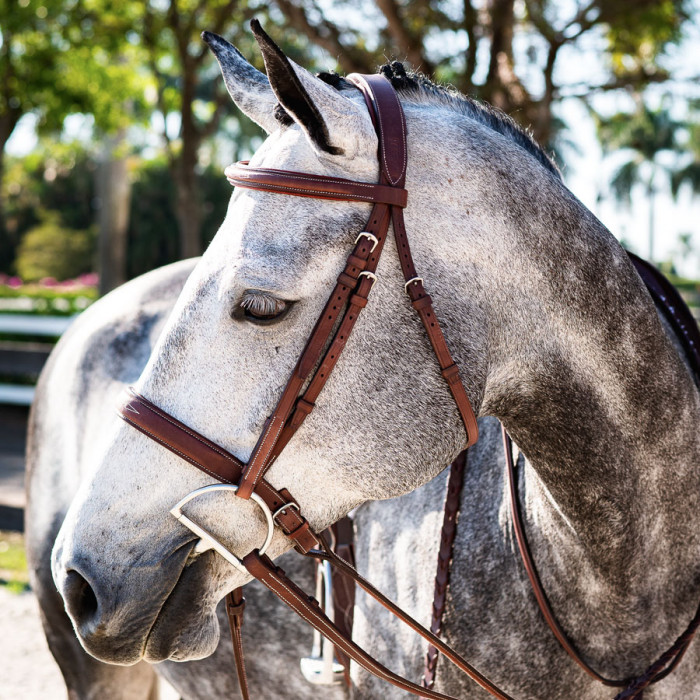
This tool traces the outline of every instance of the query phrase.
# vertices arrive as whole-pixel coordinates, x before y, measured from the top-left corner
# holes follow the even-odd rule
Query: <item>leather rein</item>
[[[272,414],[268,417],[247,464],[132,390],[125,395],[117,412],[128,424],[220,482],[190,492],[170,512],[201,539],[195,550],[204,542],[238,569],[256,578],[335,646],[341,655],[373,674],[412,694],[437,700],[456,700],[432,689],[438,651],[495,698],[513,700],[439,638],[464,467],[462,456],[453,466],[448,493],[451,516],[446,509],[445,526],[453,532],[441,545],[432,630],[426,629],[365,580],[350,563],[335,552],[324,535],[314,532],[288,489],[275,489],[264,476],[315,406],[315,402],[337,362],[374,285],[378,262],[392,223],[406,291],[425,328],[442,373],[461,416],[467,435],[466,449],[477,441],[478,431],[475,415],[441,330],[431,300],[414,266],[404,224],[403,210],[407,202],[405,182],[407,160],[405,119],[398,97],[388,80],[380,75],[351,75],[347,78],[362,92],[377,132],[379,143],[380,182],[376,184],[275,169],[253,167],[242,161],[226,168],[227,178],[234,186],[296,196],[343,201],[360,201],[374,204],[364,231],[360,232],[321,314],[318,319]],[[390,671],[353,642],[346,626],[332,622],[316,600],[298,587],[265,553],[277,526],[293,543],[296,550],[318,562],[328,562],[430,643],[430,664],[422,687]],[[214,490],[229,490],[240,498],[253,500],[262,511],[268,530],[264,544],[240,559],[182,510],[193,499]],[[242,652],[241,629],[244,600],[239,588],[226,599],[240,686],[244,700],[250,698]],[[541,600],[547,601],[536,574],[523,555],[536,596],[550,627],[557,633]],[[515,484],[513,460],[506,448],[511,484]],[[592,673],[607,684],[628,686],[631,681],[610,681]],[[685,651],[694,631],[686,630]],[[516,494],[512,512],[517,526]],[[638,693],[624,698],[641,698]]]

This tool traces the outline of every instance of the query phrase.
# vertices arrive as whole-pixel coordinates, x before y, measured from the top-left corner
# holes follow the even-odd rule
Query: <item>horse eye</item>
[[[282,300],[267,292],[255,290],[246,290],[239,304],[244,316],[246,319],[259,324],[269,323],[273,321],[277,321],[284,317],[294,302]]]

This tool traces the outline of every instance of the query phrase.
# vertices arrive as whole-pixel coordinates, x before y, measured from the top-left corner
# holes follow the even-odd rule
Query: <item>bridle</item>
[[[264,476],[313,409],[318,396],[334,368],[376,281],[377,265],[392,223],[407,293],[424,326],[444,378],[456,404],[467,434],[466,449],[477,441],[478,433],[475,415],[421,277],[416,273],[402,216],[408,199],[405,184],[407,158],[405,118],[398,98],[389,81],[381,75],[352,75],[348,78],[363,94],[379,140],[380,181],[376,184],[282,170],[252,167],[246,162],[238,162],[225,170],[230,183],[239,187],[296,196],[372,203],[373,207],[365,229],[361,231],[271,416],[266,420],[260,436],[246,464],[132,390],[125,397],[118,412],[126,422],[221,483],[202,487],[185,496],[170,512],[201,538],[201,542],[214,549],[236,568],[256,578],[347,656],[366,670],[413,694],[438,700],[456,700],[432,689],[432,682],[420,686],[390,671],[354,643],[349,635],[332,622],[314,599],[299,588],[264,554],[278,526],[301,554],[334,566],[425,639],[491,695],[506,700],[510,698],[437,636],[414,620],[365,580],[348,562],[334,552],[324,535],[314,532],[288,489],[275,489]],[[241,559],[182,511],[185,505],[197,497],[215,490],[225,490],[256,503],[263,514],[268,528],[264,543]],[[242,595],[238,589],[226,599],[242,695],[249,698],[241,645]]]

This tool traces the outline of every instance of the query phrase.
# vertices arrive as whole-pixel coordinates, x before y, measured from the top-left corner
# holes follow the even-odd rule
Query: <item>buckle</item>
[[[419,282],[423,283],[423,278],[421,277],[414,277],[405,282],[404,289],[407,294],[408,294],[408,287],[410,284]]]
[[[365,276],[371,279],[373,283],[377,281],[377,275],[372,272],[368,271],[364,270],[366,271],[362,271],[358,277],[358,281],[361,277]]]
[[[377,246],[379,242],[377,237],[371,233],[366,231],[362,231],[355,240],[355,246],[361,238],[365,237],[372,242],[372,246],[369,253],[374,252],[374,251]]]
[[[285,504],[276,509],[272,515],[272,519],[275,524],[278,525],[277,519],[280,514],[284,514],[288,508],[291,509],[296,509],[297,512],[300,513],[300,506],[294,501]]]

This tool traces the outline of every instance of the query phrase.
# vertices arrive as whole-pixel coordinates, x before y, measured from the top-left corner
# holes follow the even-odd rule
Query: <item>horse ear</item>
[[[289,59],[264,31],[257,20],[251,20],[251,28],[261,49],[271,87],[281,105],[305,132],[312,144],[320,151],[334,155],[352,156],[357,148],[359,135],[374,138],[374,131],[366,111],[331,87]]]
[[[279,128],[279,124],[274,117],[274,111],[277,101],[266,76],[251,65],[234,46],[221,37],[213,33],[206,31],[201,34],[203,40],[207,43],[217,59],[228,91],[232,99],[242,112],[260,126],[269,134]]]

